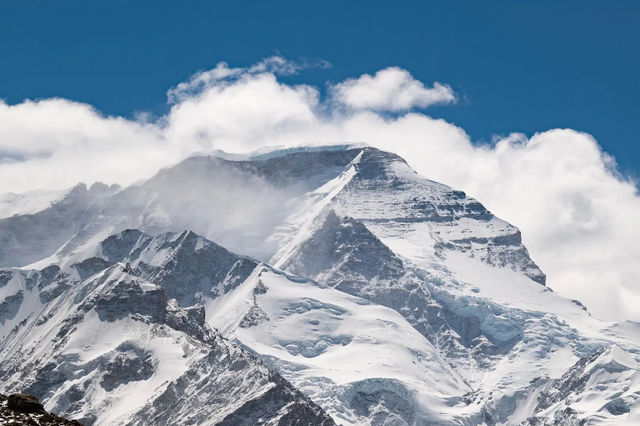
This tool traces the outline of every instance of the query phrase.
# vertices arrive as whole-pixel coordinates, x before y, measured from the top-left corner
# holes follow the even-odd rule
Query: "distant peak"
[[[102,182],[95,182],[88,188],[89,192],[96,194],[110,194],[115,192],[122,188],[117,184],[108,185]]]
[[[88,190],[86,183],[82,182],[80,182],[71,188],[70,194],[82,193],[86,193]]]
[[[129,228],[110,236],[105,239],[105,241],[113,238],[123,240],[129,240],[133,238],[138,238],[143,235],[147,236],[143,232],[137,229]]]

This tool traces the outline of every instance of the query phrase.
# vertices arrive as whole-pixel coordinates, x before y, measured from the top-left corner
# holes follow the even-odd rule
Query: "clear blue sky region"
[[[376,71],[387,66],[401,66],[426,83],[439,81],[450,84],[462,99],[455,105],[428,108],[429,115],[446,119],[464,128],[476,142],[489,142],[494,135],[522,132],[528,135],[551,128],[568,127],[593,134],[608,153],[615,156],[623,174],[640,176],[640,140],[637,129],[640,113],[640,1],[544,1],[534,2],[512,1],[395,1],[333,1],[311,2],[287,1],[67,1],[55,2],[9,0],[0,4],[0,98],[11,104],[30,98],[62,97],[91,104],[105,114],[129,117],[142,110],[161,115],[167,108],[166,91],[195,72],[213,67],[220,60],[235,66],[246,66],[277,52],[289,59],[324,59],[333,65],[328,69],[309,69],[296,76],[285,77],[288,82],[303,82],[325,87],[325,83]]]

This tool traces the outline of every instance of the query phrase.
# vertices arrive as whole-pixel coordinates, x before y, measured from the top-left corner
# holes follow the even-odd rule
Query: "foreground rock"
[[[43,406],[35,396],[22,393],[8,395],[7,396],[0,394],[0,425],[41,425],[45,426],[50,425],[58,425],[81,426],[81,423],[73,420],[68,420],[46,412]]]

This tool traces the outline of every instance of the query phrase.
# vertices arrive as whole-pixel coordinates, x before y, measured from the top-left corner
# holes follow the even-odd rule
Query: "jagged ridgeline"
[[[579,302],[562,298],[545,285],[545,276],[524,247],[518,229],[500,219],[464,193],[417,175],[401,157],[366,146],[337,146],[274,151],[252,156],[211,155],[190,158],[130,187],[79,185],[67,191],[4,196],[0,215],[0,393],[28,392],[41,400],[46,411],[87,424],[370,425],[591,424],[640,423],[640,325],[631,322],[605,323],[593,318]]]

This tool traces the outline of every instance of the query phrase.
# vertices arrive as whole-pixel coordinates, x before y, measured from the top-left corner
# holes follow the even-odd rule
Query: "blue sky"
[[[393,65],[407,69],[418,79],[426,82],[439,81],[450,84],[462,99],[458,104],[429,108],[429,115],[446,119],[464,128],[475,141],[489,141],[494,134],[504,135],[513,132],[533,133],[556,127],[568,127],[591,133],[616,159],[625,173],[640,176],[640,140],[636,128],[640,110],[640,88],[637,78],[640,74],[640,1],[491,2],[385,2],[258,2],[74,1],[54,2],[10,1],[0,5],[0,98],[11,104],[25,99],[57,96],[88,103],[107,114],[131,116],[137,111],[166,112],[166,91],[198,70],[209,69],[221,60],[241,67],[278,52],[289,59],[320,58],[331,62],[332,68],[307,70],[286,80],[324,85],[328,81],[339,81]]]

